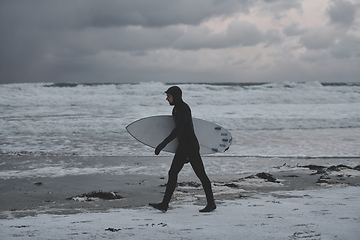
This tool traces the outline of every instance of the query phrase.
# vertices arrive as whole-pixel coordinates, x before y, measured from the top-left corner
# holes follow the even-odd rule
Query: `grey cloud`
[[[246,21],[233,21],[228,27],[227,34],[229,42],[230,42],[235,45],[252,46],[257,45],[262,39],[262,32],[259,30],[255,24],[250,23]]]
[[[214,34],[205,26],[194,27],[190,27],[188,31],[179,39],[174,43],[173,47],[177,49],[188,50],[194,50],[204,48],[216,49],[223,48],[235,47],[240,46],[254,46],[264,42],[267,46],[281,42],[281,38],[280,33],[276,30],[269,30],[265,33],[261,32],[255,24],[250,23],[246,21],[239,21],[237,20],[230,23],[226,32]]]
[[[80,29],[92,27],[100,28],[132,26],[157,27],[161,27],[180,24],[197,25],[210,18],[215,17],[228,16],[238,12],[249,13],[249,8],[262,1],[266,2],[266,7],[267,11],[281,12],[293,8],[300,8],[299,0],[258,0],[254,1],[248,0],[215,0],[211,1],[207,0],[151,0],[138,0],[134,1],[122,0],[109,0],[105,1],[91,0],[63,0],[59,1],[37,0],[27,1],[29,0],[1,0],[1,15],[0,19],[10,22],[14,25],[30,25],[51,31],[57,31],[67,29]]]
[[[283,17],[283,13],[288,10],[293,9],[301,10],[301,0],[261,0],[267,4],[263,6],[262,11],[268,13],[269,13],[275,17],[277,19],[279,19]]]
[[[140,1],[125,1],[111,1],[110,3],[106,4],[100,1],[94,1],[91,9],[88,9],[88,12],[93,13],[91,19],[86,19],[84,25],[99,27],[119,26],[136,25],[148,27],[161,27],[170,25],[183,24],[196,25],[200,23],[205,19],[215,16],[227,15],[239,11],[248,11],[247,1],[235,1],[231,0],[212,2],[202,0],[198,1],[184,0],[186,1],[164,0],[156,0],[150,1],[146,0]]]
[[[125,28],[110,28],[98,30],[90,29],[82,31],[73,32],[70,38],[65,40],[64,48],[68,47],[72,49],[72,51],[78,52],[83,54],[84,52],[95,53],[99,51],[113,50],[116,51],[144,51],[159,48],[168,48],[179,38],[184,35],[184,31],[176,26],[168,26],[170,27],[158,28],[135,28],[131,27]]]
[[[298,23],[294,23],[290,25],[285,27],[283,30],[283,33],[288,36],[296,36],[301,35],[307,31],[305,29],[301,29],[300,30],[299,25]]]
[[[338,24],[342,25],[347,26],[351,25],[354,21],[356,12],[355,7],[351,2],[339,0],[335,0],[334,2],[333,0],[333,5],[330,6],[327,12],[330,18],[330,22],[333,24]]]
[[[285,11],[293,8],[298,9],[302,8],[301,7],[301,4],[299,0],[262,0],[269,5],[267,5],[264,7],[272,10],[281,11]]]
[[[146,0],[138,1],[130,1],[124,0],[122,1],[113,1],[108,4],[103,4],[103,2],[95,1],[91,10],[89,11],[95,13],[94,17],[91,22],[87,22],[91,25],[103,27],[110,26],[139,25],[149,27],[160,27],[179,24],[197,25],[206,19],[216,16],[221,16],[230,15],[236,12],[248,12],[252,1],[246,0],[229,0],[215,1],[199,0],[195,1],[189,0],[184,0],[180,1],[174,0],[156,0],[150,1]]]
[[[180,1],[174,0],[138,0],[134,1],[122,0],[109,0],[105,1],[91,0],[73,0],[51,1],[46,0],[22,1],[21,0],[13,1],[1,1],[2,14],[6,19],[18,24],[31,24],[49,30],[74,29],[79,29],[91,27],[98,27],[102,28],[111,27],[120,27],[132,25],[150,27],[161,27],[179,24],[197,25],[206,19],[216,16],[230,15],[236,12],[248,12],[252,1],[246,0],[229,0],[215,1],[199,0],[195,1],[189,0],[184,0]]]
[[[340,0],[334,0],[329,7],[326,13],[327,13],[330,19],[329,23],[327,25],[321,26],[305,29],[299,29],[297,25],[295,24],[289,26],[284,29],[284,33],[289,36],[301,35],[300,39],[300,43],[308,49],[328,49],[331,47],[339,40],[341,41],[347,33],[354,21],[356,12],[355,7],[351,2]],[[342,54],[336,54],[339,56]]]
[[[330,49],[330,54],[334,57],[340,59],[347,58],[356,57],[360,58],[360,37],[350,34],[352,35],[347,35],[343,38],[335,45]]]
[[[275,29],[271,29],[266,32],[265,31],[264,38],[264,42],[266,43],[266,47],[267,47],[274,44],[278,44],[282,42],[282,40],[283,40],[279,31]]]
[[[212,36],[210,29],[209,29],[205,26],[200,26],[196,27],[189,27],[186,32],[185,34],[178,39],[172,44],[172,47],[176,49],[189,50],[193,50],[203,48],[219,48],[221,44],[223,38],[222,34],[213,34]]]
[[[306,48],[311,49],[324,49],[330,47],[335,41],[339,35],[338,31],[337,29],[330,26],[318,26],[320,27],[315,27],[307,30],[301,37],[300,39],[300,43],[304,45]]]
[[[274,30],[270,30],[264,34],[255,25],[245,21],[234,21],[228,27],[226,32],[214,33],[207,27],[203,25],[197,26],[189,26],[185,29],[180,26],[172,26],[161,28],[149,28],[135,27],[117,28],[97,29],[99,30],[90,29],[70,32],[58,40],[57,46],[61,45],[62,52],[56,52],[60,55],[94,54],[100,51],[112,50],[117,51],[131,52],[144,51],[154,49],[163,49],[172,48],[182,50],[196,50],[205,48],[212,49],[226,48],[237,46],[254,46],[262,42],[269,45],[279,41],[278,31]],[[69,34],[70,38],[66,37]]]
[[[142,51],[155,48],[169,48],[184,32],[179,29],[178,24],[196,25],[207,19],[217,16],[228,16],[236,12],[247,12],[251,1],[247,0],[233,0],[211,1],[203,0],[195,1],[189,0],[179,1],[175,0],[133,1],[121,0],[123,1],[73,0],[52,1],[44,0],[19,0],[15,1],[9,0],[1,0],[0,5],[0,32],[1,36],[0,53],[0,82],[18,81],[17,79],[31,78],[37,81],[44,78],[46,71],[39,68],[51,70],[53,64],[72,58],[78,60],[89,55],[108,50],[129,51]],[[144,26],[140,29],[132,29],[125,26]]]
[[[244,21],[233,21],[225,32],[214,33],[201,23],[215,17],[220,18],[230,18],[235,14],[253,12],[280,18],[290,9],[301,11],[301,0],[152,0],[146,0],[63,0],[59,1],[39,0],[0,0],[0,83],[8,82],[69,81],[108,81],[139,81],[146,79],[156,81],[165,71],[171,79],[173,73],[156,60],[176,58],[176,69],[179,79],[185,74],[189,67],[188,59],[194,57],[196,63],[202,64],[208,60],[201,54],[206,53],[215,55],[221,59],[229,58],[226,54],[236,47],[254,47],[246,49],[244,56],[236,61],[248,61],[248,57],[253,59],[252,53],[276,51],[275,45],[286,42],[282,49],[291,48],[296,36],[307,51],[307,56],[303,55],[303,60],[314,61],[325,56],[331,56],[336,60],[356,58],[360,57],[359,36],[349,35],[348,30],[358,22],[358,16],[349,7],[351,3],[344,1],[333,1],[326,13],[329,17],[329,24],[303,30],[295,23],[286,27],[283,31],[272,29],[262,32],[255,24]],[[199,67],[195,64],[191,68],[199,82],[204,71],[196,72]],[[216,69],[219,75],[215,77],[212,71],[209,75],[215,80],[229,72]],[[215,53],[211,49],[225,49]],[[263,49],[271,45],[275,48]],[[120,76],[127,79],[118,80]],[[295,58],[295,64],[300,59]],[[234,75],[234,79],[239,79]]]

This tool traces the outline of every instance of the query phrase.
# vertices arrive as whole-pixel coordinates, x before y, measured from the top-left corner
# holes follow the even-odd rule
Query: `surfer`
[[[162,149],[166,147],[166,145],[176,138],[178,139],[179,143],[168,174],[168,180],[165,193],[161,203],[150,203],[149,205],[166,213],[171,198],[176,187],[178,175],[185,163],[190,163],[195,173],[200,180],[204,189],[207,201],[207,205],[202,209],[198,211],[203,212],[210,212],[216,209],[216,205],[214,200],[211,183],[206,173],[199,150],[200,150],[199,143],[195,134],[192,119],[190,107],[182,100],[182,92],[180,88],[176,86],[172,86],[165,92],[167,96],[166,100],[173,106],[172,114],[175,122],[175,127],[167,138],[166,138],[155,148],[155,154],[158,155]]]

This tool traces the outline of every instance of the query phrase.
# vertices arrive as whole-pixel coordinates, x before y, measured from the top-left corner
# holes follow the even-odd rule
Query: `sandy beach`
[[[360,195],[360,167],[356,164],[360,159],[281,159],[205,157],[204,162],[208,165],[218,209],[213,213],[201,214],[197,211],[205,204],[204,194],[198,180],[191,172],[191,168],[187,165],[179,177],[178,186],[168,212],[164,214],[152,209],[147,206],[149,202],[156,202],[161,200],[166,184],[166,165],[171,160],[170,156],[156,158],[128,158],[136,164],[142,163],[144,168],[162,166],[159,174],[143,174],[139,172],[120,174],[105,174],[59,175],[54,177],[10,178],[1,181],[0,190],[0,217],[1,239],[96,239],[101,238],[112,239],[195,239],[217,239],[222,238],[233,239],[358,239],[360,232],[358,228],[360,221],[360,209],[358,202]],[[222,161],[235,161],[244,163],[247,169],[260,169],[256,171],[238,173],[234,170],[228,174],[223,174],[214,170],[216,164]]]

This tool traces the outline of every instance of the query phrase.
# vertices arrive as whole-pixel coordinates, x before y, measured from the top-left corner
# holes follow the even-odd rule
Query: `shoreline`
[[[149,202],[159,202],[162,198],[166,182],[166,171],[159,174],[150,175],[137,172],[132,174],[98,173],[79,175],[67,175],[56,177],[17,178],[3,179],[0,185],[0,220],[14,217],[34,216],[40,214],[70,214],[91,211],[107,211],[111,209],[135,209],[147,206]],[[216,201],[219,206],[226,200],[234,200],[244,198],[255,198],[260,194],[276,194],[276,192],[334,188],[332,187],[360,186],[360,164],[356,165],[358,159],[351,159],[351,166],[346,165],[343,159],[327,159],[321,162],[311,159],[297,160],[297,166],[288,164],[290,159],[284,164],[280,164],[285,159],[277,159],[270,162],[260,158],[247,159],[247,163],[253,167],[247,167],[248,171],[240,173],[235,171],[224,174],[214,169],[221,168],[221,160],[227,160],[231,158],[215,157],[205,157],[204,160],[208,174],[212,184]],[[204,193],[198,179],[193,173],[191,167],[187,166],[179,176],[178,185],[170,204],[174,206],[189,203],[204,205],[205,201]],[[168,168],[170,157],[157,158],[148,158],[141,168],[167,163],[163,168]],[[87,196],[93,192],[100,193],[115,194],[120,199],[101,199]],[[137,159],[131,163],[141,162],[140,158],[133,158],[126,161]],[[325,162],[330,162],[326,166],[320,165]],[[240,160],[232,158],[233,161]]]

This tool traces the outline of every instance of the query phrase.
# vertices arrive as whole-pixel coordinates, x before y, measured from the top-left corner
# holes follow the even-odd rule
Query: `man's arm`
[[[184,111],[178,112],[178,118],[175,123],[175,127],[167,138],[164,139],[162,143],[159,144],[155,150],[155,154],[158,155],[162,149],[166,147],[166,145],[179,136],[179,135],[183,130],[189,117],[191,116],[189,111],[185,107]]]

